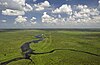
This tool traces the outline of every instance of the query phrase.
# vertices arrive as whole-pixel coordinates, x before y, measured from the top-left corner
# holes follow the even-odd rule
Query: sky
[[[100,0],[0,0],[0,28],[100,28]]]

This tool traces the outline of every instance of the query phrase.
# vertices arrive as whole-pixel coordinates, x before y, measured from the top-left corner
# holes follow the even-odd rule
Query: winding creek
[[[71,49],[54,49],[50,51],[46,52],[39,53],[33,52],[36,51],[30,48],[30,44],[35,43],[39,43],[39,42],[44,40],[46,38],[43,38],[43,34],[40,34],[34,37],[38,39],[39,40],[34,40],[27,42],[26,41],[23,45],[22,44],[20,48],[22,52],[22,57],[13,58],[13,59],[3,62],[0,62],[0,65],[6,65],[11,62],[20,60],[25,59],[29,60],[35,65],[35,61],[34,63],[33,60],[30,58],[32,54],[35,55],[43,54],[54,53],[52,52],[57,51],[60,50],[58,51],[67,50],[77,52],[83,53],[91,55],[100,57],[100,55],[93,53],[79,50]]]
[[[34,43],[38,43],[43,40],[44,40],[43,35],[44,34],[40,34],[33,37],[38,38],[38,40],[34,40],[27,42],[24,43],[20,48],[22,52],[23,57],[20,57],[9,60],[4,62],[0,63],[0,65],[6,65],[11,62],[14,61],[20,60],[23,59],[27,59],[34,63],[30,57],[32,56],[29,54],[34,54],[33,50],[34,52],[34,50],[30,48],[30,44]]]

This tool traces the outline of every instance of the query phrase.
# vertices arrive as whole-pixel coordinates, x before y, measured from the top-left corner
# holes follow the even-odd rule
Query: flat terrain
[[[37,52],[45,52],[55,49],[72,49],[80,51],[84,51],[84,52],[81,52],[66,50],[59,50],[52,53],[47,54],[35,55],[31,55],[31,58],[35,63],[35,65],[95,65],[100,65],[100,32],[98,31],[77,31],[73,30],[75,31],[70,30],[72,31],[66,30],[18,30],[14,31],[4,31],[0,32],[0,62],[2,62],[13,59],[14,58],[21,57],[22,55],[21,56],[21,51],[20,46],[26,42],[29,41],[36,39],[34,36],[40,34],[45,34],[46,39],[42,41],[37,44],[31,44],[31,48]],[[30,60],[23,59],[23,60],[14,61],[6,65],[34,65],[34,64],[30,63]],[[86,52],[88,52],[93,53],[98,55],[98,56],[86,53],[83,53]]]

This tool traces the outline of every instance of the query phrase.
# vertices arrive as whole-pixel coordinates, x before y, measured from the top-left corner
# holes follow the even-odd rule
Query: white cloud
[[[32,17],[31,20],[32,21],[36,20],[36,18],[34,17]]]
[[[60,23],[60,25],[64,24],[65,20],[63,17],[62,19],[60,15],[59,14],[59,18],[56,18],[47,14],[47,12],[44,12],[42,18],[42,22],[44,23],[51,24],[55,24],[59,25]]]
[[[36,24],[36,22],[31,22],[31,24]]]
[[[76,25],[76,24],[81,26],[81,25],[85,24],[84,25],[90,24],[94,25],[92,24],[100,24],[100,0],[98,1],[99,5],[99,6],[95,8],[90,7],[86,5],[77,5],[73,6],[65,4],[63,4],[63,5],[59,7],[54,9],[52,6],[52,10],[53,8],[52,12],[50,9],[49,11],[47,10],[48,12],[49,13],[45,12],[44,12],[41,18],[42,23],[48,25],[48,24],[52,24],[56,26],[57,25],[63,25],[61,26],[66,25],[64,26],[70,25],[68,26],[72,25]],[[18,23],[24,23],[24,25],[31,26],[32,24],[36,24],[36,25],[38,24],[37,19],[38,18],[32,17],[31,19],[27,19],[27,17],[21,16],[25,14],[25,12],[32,11],[33,9],[30,4],[25,3],[25,0],[11,0],[13,1],[7,0],[0,0],[0,10],[2,10],[2,14],[5,15],[14,15],[18,16],[15,20],[16,25]],[[51,6],[49,2],[47,1],[42,2],[37,4],[33,4],[35,5],[33,6],[36,11],[40,11],[44,10],[46,11],[45,9],[47,8],[48,10],[49,6],[51,9]],[[1,22],[6,22],[6,20],[2,20]],[[34,2],[38,0],[33,0]]]
[[[77,24],[81,23],[86,24],[93,23],[97,23],[95,22],[94,22],[92,18],[96,17],[94,16],[99,16],[100,13],[99,12],[97,8],[90,8],[86,5],[76,5],[73,9],[73,15],[72,15],[66,19],[68,20],[66,21],[71,21],[71,23],[79,23]]]
[[[57,14],[61,13],[65,13],[71,15],[69,16],[64,17],[66,16],[63,17],[59,16],[61,18],[56,18],[54,19],[58,22],[56,23],[60,22],[60,24],[64,24],[65,25],[71,23],[71,24],[78,23],[86,23],[90,21],[91,19],[91,17],[89,16],[98,15],[98,13],[96,9],[92,9],[90,8],[86,5],[77,5],[73,7],[69,5],[65,4],[65,5],[60,6],[62,7],[57,8],[53,11],[51,12],[54,13],[59,13]],[[73,15],[72,16],[72,14],[73,14]],[[62,21],[63,21],[63,22],[62,23]]]
[[[0,1],[0,6],[4,6],[7,7],[8,5],[8,3],[6,2],[1,3]]]
[[[33,16],[30,20],[31,25],[32,24],[36,24],[37,22],[36,23],[36,18],[34,17]]]
[[[6,23],[8,21],[4,20],[1,20],[2,23]]]
[[[53,13],[64,13],[72,15],[70,14],[72,14],[72,10],[71,5],[63,4],[65,5],[60,6],[62,7],[56,8],[56,9],[51,12]]]
[[[10,11],[13,10],[13,12],[17,11],[21,11],[22,13],[22,10],[25,14],[26,11],[32,11],[33,9],[29,4],[25,3],[25,0],[11,0],[13,1],[7,0],[0,0],[0,10],[5,10],[9,9]],[[11,11],[12,15],[13,15],[13,13]],[[15,15],[15,12],[14,14]]]
[[[34,4],[35,10],[38,11],[45,10],[43,9],[47,8],[51,6],[49,2],[48,1],[44,1],[43,3]]]
[[[99,4],[97,8],[100,12],[100,0],[98,2]]]
[[[76,7],[76,11],[81,14],[90,14],[91,10],[87,5],[79,5],[77,6]]]
[[[26,18],[28,17],[18,16],[15,20],[15,24],[18,23],[24,23],[28,20]]]
[[[2,10],[2,14],[5,15],[24,15],[26,13],[23,11],[15,10],[7,9],[6,10]]]
[[[42,18],[42,22],[45,23],[49,24],[62,25],[66,25],[64,26],[69,25],[81,25],[79,26],[84,25],[89,25],[90,24],[91,25],[96,24],[100,24],[100,13],[98,9],[97,8],[93,8],[89,7],[86,5],[76,5],[72,7],[72,6],[66,4],[64,5],[60,6],[62,7],[57,8],[54,10],[53,10],[51,15],[54,15],[52,16],[51,17],[48,13],[47,15],[47,12],[44,12],[42,17],[40,18]],[[63,16],[59,15],[59,13],[61,14],[65,13],[70,15],[68,16]],[[56,15],[58,14],[58,18]],[[57,13],[57,14],[53,14],[56,13]]]
[[[24,11],[32,11],[33,9],[30,5],[26,3],[25,6],[24,8],[23,6]]]
[[[38,0],[33,0],[33,2],[36,2]]]
[[[79,10],[86,8],[85,9],[89,6],[85,5],[78,5],[77,4],[76,9],[80,9]]]
[[[47,12],[44,12],[42,18],[42,22],[45,23],[53,23],[53,21],[51,21],[55,19],[54,18],[48,15]]]
[[[98,2],[100,5],[100,0]]]
[[[92,21],[96,23],[100,23],[100,15],[98,16],[93,17]]]

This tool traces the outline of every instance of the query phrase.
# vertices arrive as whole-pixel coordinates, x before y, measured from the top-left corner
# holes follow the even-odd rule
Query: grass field
[[[42,33],[46,35],[46,36],[45,40],[42,41],[37,44],[31,44],[31,48],[37,52],[45,52],[49,51],[53,49],[73,49],[82,51],[89,52],[99,55],[100,55],[100,32],[94,31],[76,31],[60,30],[18,30],[14,31],[10,31],[0,32],[0,62],[2,62],[18,57],[22,56],[21,53],[20,46],[26,42],[35,39],[34,35],[40,34]],[[31,55],[32,60],[35,62],[35,65],[96,65],[100,65],[100,56],[97,56],[85,53],[73,51],[67,50],[59,50],[61,51],[56,51],[52,53],[48,54],[35,55]],[[34,64],[31,63],[29,64],[30,60],[28,60],[22,59],[24,60],[14,61],[6,65],[34,65]]]

